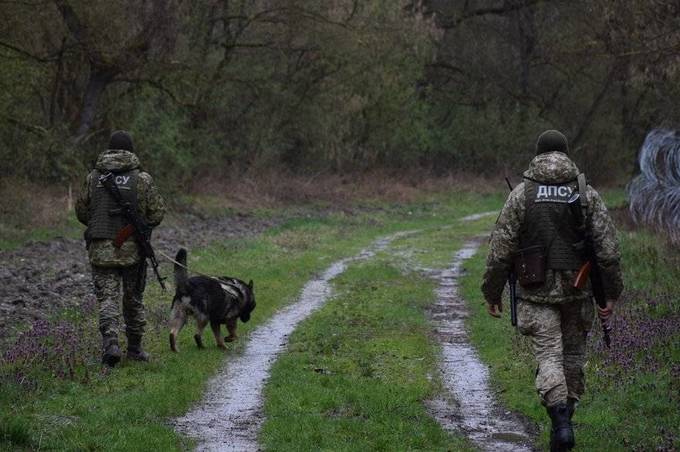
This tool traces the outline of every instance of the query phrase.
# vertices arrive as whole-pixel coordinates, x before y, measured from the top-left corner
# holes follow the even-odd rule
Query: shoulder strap
[[[579,200],[580,202],[581,211],[584,221],[587,219],[588,203],[586,192],[587,192],[587,184],[586,177],[584,173],[579,173],[578,177],[577,175],[578,190],[581,196]]]
[[[124,201],[117,185],[114,178],[114,173],[109,172],[100,176],[99,176],[98,180],[119,206],[123,207]]]

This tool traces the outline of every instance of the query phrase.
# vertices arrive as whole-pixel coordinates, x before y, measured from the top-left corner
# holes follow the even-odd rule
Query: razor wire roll
[[[673,244],[680,245],[680,132],[666,129],[654,129],[647,135],[641,149],[639,157],[639,163],[641,174],[637,176],[628,184],[627,191],[630,203],[629,207],[631,216],[636,223],[651,226],[667,234]]]

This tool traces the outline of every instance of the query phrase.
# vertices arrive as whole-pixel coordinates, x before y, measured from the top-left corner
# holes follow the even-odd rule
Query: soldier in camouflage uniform
[[[586,336],[591,327],[594,313],[590,284],[580,289],[572,286],[578,271],[585,261],[582,250],[583,234],[569,205],[578,189],[579,170],[569,158],[566,137],[557,131],[546,131],[539,137],[536,147],[537,154],[524,174],[524,180],[511,192],[499,217],[491,239],[482,288],[489,312],[493,317],[499,317],[502,310],[502,293],[516,254],[519,250],[538,245],[545,252],[543,283],[518,288],[517,319],[520,332],[530,337],[537,364],[535,386],[552,420],[551,451],[570,450],[575,444],[571,420],[576,406],[585,389],[583,366],[585,362]],[[601,319],[608,320],[623,287],[620,265],[620,255],[616,230],[600,196],[591,186],[584,183],[586,193],[580,193],[580,200],[586,207],[585,226],[591,234],[603,281],[608,307],[597,311]]]
[[[120,212],[119,206],[103,185],[98,181],[99,177],[110,172],[114,174],[116,183],[124,199],[137,206],[138,211],[151,227],[156,227],[162,220],[166,209],[164,200],[158,192],[149,174],[141,170],[139,160],[133,152],[133,144],[129,133],[118,131],[112,134],[108,149],[99,156],[94,169],[87,177],[76,204],[77,219],[87,227],[85,237],[92,270],[95,293],[99,304],[99,326],[103,340],[103,363],[112,367],[121,360],[121,353],[118,343],[120,320],[121,284],[123,312],[127,342],[127,358],[147,362],[150,356],[142,349],[142,338],[145,324],[143,298],[146,274],[146,262],[140,258],[138,246],[132,237],[116,247],[113,240],[127,222]]]

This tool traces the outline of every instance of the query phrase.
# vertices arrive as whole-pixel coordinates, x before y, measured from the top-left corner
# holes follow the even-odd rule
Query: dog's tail
[[[188,279],[187,262],[187,252],[185,248],[181,248],[178,252],[175,258],[176,263],[174,265],[174,273],[176,288],[179,293],[186,293],[186,287]]]

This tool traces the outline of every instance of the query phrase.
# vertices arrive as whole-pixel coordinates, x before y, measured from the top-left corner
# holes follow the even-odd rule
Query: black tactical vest
[[[542,246],[546,254],[546,268],[556,270],[577,270],[582,266],[584,259],[582,254],[583,238],[573,211],[568,202],[572,195],[578,191],[576,179],[562,184],[543,184],[539,182],[525,179],[525,196],[526,210],[524,223],[520,233],[520,245],[522,249],[532,246]]]
[[[88,227],[86,233],[87,240],[100,239],[114,239],[119,231],[128,224],[127,220],[121,215],[120,207],[107,190],[98,180],[102,173],[97,170],[93,170],[93,178],[91,200],[88,212]],[[139,171],[137,169],[125,172],[115,173],[114,180],[123,198],[126,202],[130,202],[133,206],[137,206],[137,186]]]

